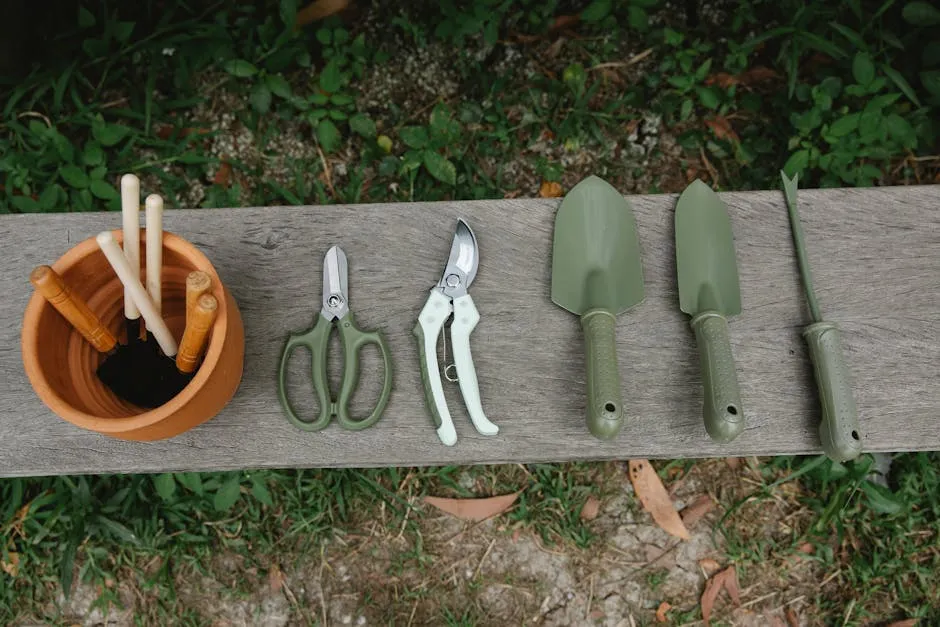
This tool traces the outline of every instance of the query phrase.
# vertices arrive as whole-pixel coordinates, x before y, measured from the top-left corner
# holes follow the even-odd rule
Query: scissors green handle
[[[329,339],[334,322],[319,314],[312,328],[302,333],[290,335],[282,354],[279,372],[278,394],[280,402],[290,422],[302,430],[317,431],[326,427],[335,414],[342,427],[351,430],[360,430],[371,426],[380,419],[389,399],[392,387],[392,366],[389,345],[379,332],[365,332],[356,327],[353,312],[349,312],[335,323],[344,353],[344,371],[338,400],[334,402],[331,398],[327,371]],[[299,347],[310,349],[311,355],[312,381],[320,406],[320,415],[316,420],[310,421],[299,418],[288,400],[286,389],[287,366],[292,353]],[[380,349],[384,365],[384,382],[383,389],[374,410],[365,418],[356,418],[349,415],[348,405],[358,385],[360,372],[359,351],[371,343]]]

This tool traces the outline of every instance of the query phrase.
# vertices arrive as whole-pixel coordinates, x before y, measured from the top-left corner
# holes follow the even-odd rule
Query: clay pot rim
[[[53,412],[80,427],[106,434],[119,434],[148,427],[170,418],[188,404],[206,383],[219,362],[228,326],[227,306],[225,298],[220,299],[220,307],[210,340],[201,365],[193,378],[178,395],[162,406],[131,416],[116,418],[102,418],[77,409],[61,397],[50,384],[38,362],[39,325],[38,320],[44,308],[51,307],[41,295],[34,291],[27,305],[23,319],[22,350],[25,369],[34,389]],[[163,232],[163,246],[185,258],[194,266],[213,275],[216,284],[213,291],[217,289],[225,290],[208,258],[195,246],[183,238],[168,231]],[[93,235],[72,248],[50,266],[57,272],[63,275],[88,255],[100,250]],[[123,239],[123,231],[111,230],[119,244]]]

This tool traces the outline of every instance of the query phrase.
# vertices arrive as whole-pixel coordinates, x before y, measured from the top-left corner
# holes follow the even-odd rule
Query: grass
[[[806,4],[792,0],[686,4],[667,10],[655,0],[561,2],[526,0],[397,3],[375,2],[358,17],[333,17],[295,31],[296,2],[65,2],[25,8],[10,48],[31,50],[28,58],[9,57],[0,92],[0,213],[117,209],[117,177],[133,171],[172,208],[533,196],[546,181],[568,187],[588,173],[600,174],[625,191],[677,191],[696,175],[723,189],[775,189],[780,168],[801,173],[807,187],[935,182],[939,174],[937,111],[940,100],[940,19],[929,3],[850,1]],[[411,505],[422,495],[473,496],[525,490],[507,518],[507,527],[532,529],[546,545],[591,548],[594,532],[578,517],[587,495],[603,496],[613,467],[605,463],[457,468],[241,472],[142,476],[67,477],[1,480],[0,622],[39,612],[54,622],[57,591],[81,581],[97,584],[101,603],[120,601],[107,581],[130,581],[150,600],[144,622],[198,624],[204,619],[180,593],[182,581],[201,572],[226,573],[213,559],[221,553],[238,555],[243,571],[270,572],[279,555],[298,562],[318,552],[323,541],[353,533],[367,522],[407,534],[412,547],[397,568],[430,569]],[[809,542],[817,572],[840,572],[827,589],[813,594],[820,617],[850,624],[928,614],[940,601],[931,582],[938,570],[937,453],[897,456],[886,489],[867,479],[870,468],[861,462],[845,467],[802,458],[769,459],[748,502],[740,485],[722,526],[728,556],[744,569],[783,564]],[[759,509],[768,504],[791,508],[791,527],[764,534]],[[474,612],[450,606],[437,619],[448,624],[474,624]],[[660,469],[688,471],[694,462],[679,460]],[[245,578],[225,594],[248,594]],[[16,47],[17,37],[43,45]],[[659,586],[655,570],[647,585]]]

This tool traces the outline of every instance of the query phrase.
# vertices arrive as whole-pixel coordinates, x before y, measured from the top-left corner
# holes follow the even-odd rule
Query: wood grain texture
[[[218,417],[174,439],[150,443],[123,442],[80,430],[49,412],[35,396],[23,372],[19,337],[32,267],[53,261],[78,241],[121,223],[118,214],[17,215],[0,217],[0,240],[8,251],[0,278],[0,448],[0,475],[206,470],[267,467],[414,465],[819,453],[818,406],[810,361],[800,331],[810,321],[801,291],[782,192],[723,193],[734,226],[744,311],[729,323],[748,428],[729,446],[712,442],[704,432],[698,355],[687,317],[678,310],[673,239],[674,195],[630,196],[638,222],[646,281],[646,301],[618,318],[617,337],[626,416],[623,431],[611,442],[596,441],[587,431],[583,341],[578,319],[550,303],[551,238],[557,199],[167,211],[165,229],[188,238],[210,257],[241,308],[247,337],[244,379],[235,398]],[[866,451],[940,450],[940,185],[859,190],[806,190],[799,193],[808,246],[824,318],[839,323],[853,379]],[[350,304],[362,329],[384,329],[393,352],[396,384],[384,419],[364,432],[344,431],[334,423],[322,432],[302,433],[285,421],[276,397],[276,368],[287,333],[308,328],[320,303],[322,255],[332,244],[341,244],[348,255]],[[471,341],[486,414],[501,428],[497,437],[479,436],[471,426],[456,385],[445,385],[459,440],[454,448],[440,445],[424,406],[413,329],[415,318],[445,266],[457,216],[469,220],[481,247],[481,265],[471,292],[482,317]],[[364,361],[362,407],[377,396],[382,378]],[[309,369],[297,375],[309,383]]]

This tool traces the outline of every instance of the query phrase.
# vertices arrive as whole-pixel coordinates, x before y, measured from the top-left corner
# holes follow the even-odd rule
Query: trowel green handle
[[[610,311],[595,309],[582,314],[581,322],[585,335],[586,351],[587,395],[588,399],[587,412],[587,422],[590,432],[599,439],[610,440],[618,434],[623,424],[623,405],[615,339],[615,317]]]
[[[841,348],[840,332],[835,324],[828,322],[819,322],[808,326],[803,333],[808,345],[810,357],[814,367],[814,373],[822,409],[822,417],[819,428],[820,437],[824,451],[829,458],[840,463],[856,458],[861,452],[861,442],[856,407],[850,382],[850,375]]]
[[[727,321],[721,314],[713,311],[706,311],[693,317],[691,324],[696,336],[700,356],[704,394],[704,405],[703,412],[706,431],[713,440],[723,443],[731,442],[740,434],[744,427],[745,423],[736,371],[731,349],[730,338]]]

